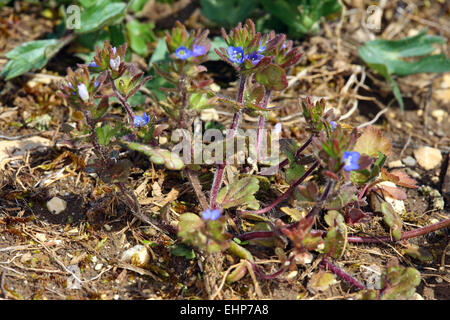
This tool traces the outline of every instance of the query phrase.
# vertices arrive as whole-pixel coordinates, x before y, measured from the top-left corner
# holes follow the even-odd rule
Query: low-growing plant
[[[162,88],[165,98],[154,98],[155,104],[168,118],[163,125],[151,114],[136,115],[128,101],[149,79],[133,65],[125,62],[126,45],[115,48],[106,42],[88,65],[80,65],[76,72],[69,69],[66,82],[62,85],[61,94],[69,104],[84,115],[84,123],[80,131],[88,132],[97,157],[87,170],[96,173],[104,183],[115,184],[133,213],[143,221],[162,226],[165,231],[177,234],[181,241],[204,254],[227,251],[241,259],[225,276],[228,283],[239,281],[247,272],[265,279],[274,279],[284,272],[309,263],[315,258],[321,259],[321,265],[358,288],[362,299],[394,299],[411,297],[420,281],[417,270],[400,266],[395,261],[388,264],[378,290],[366,290],[364,285],[330,261],[342,258],[350,243],[368,243],[403,240],[450,226],[450,219],[411,231],[404,232],[402,218],[387,199],[405,199],[403,188],[417,188],[415,181],[403,172],[385,170],[384,164],[391,151],[391,143],[378,128],[368,127],[361,131],[341,122],[324,100],[299,99],[299,107],[307,124],[305,129],[308,134],[300,145],[295,139],[279,139],[281,129],[278,123],[268,136],[266,129],[266,116],[276,107],[269,107],[272,95],[287,88],[287,72],[300,61],[302,54],[284,34],[256,32],[254,23],[249,20],[228,32],[221,30],[225,46],[214,51],[240,75],[236,98],[225,97],[210,87],[213,81],[202,63],[208,60],[211,44],[207,38],[208,32],[199,30],[189,32],[180,22],[166,35],[165,42],[169,57],[168,61],[154,64],[155,72],[171,84],[173,88]],[[126,185],[133,162],[128,159],[118,157],[118,150],[122,147],[143,153],[156,165],[164,165],[167,170],[176,170],[191,183],[198,200],[197,211],[181,213],[176,231],[166,226],[161,220],[151,219],[142,212],[134,194]],[[201,109],[214,108],[220,105],[230,106],[234,111],[232,122],[223,138],[217,125],[213,130],[215,140],[195,136],[198,128],[194,120]],[[245,244],[271,247],[281,262],[280,270],[267,276],[256,264],[254,256],[245,248]],[[349,226],[366,223],[381,214],[389,231],[388,237],[367,238],[350,235]],[[239,130],[243,115],[258,116],[258,126],[254,135],[247,136]],[[111,99],[116,99],[125,110],[126,120],[112,120],[108,115]],[[285,191],[268,204],[260,199],[263,189],[270,194],[276,194],[275,175]],[[162,145],[156,138],[164,132],[173,144],[182,138],[181,149]],[[322,283],[330,281],[329,273],[320,272],[314,281]],[[188,247],[177,249],[177,255],[195,257]],[[268,156],[266,150],[276,150],[279,144],[281,151],[279,158]],[[276,219],[271,213],[279,209],[286,214]],[[213,172],[201,182],[200,173]],[[231,148],[232,152],[223,157],[221,152]],[[325,229],[314,229],[318,220]],[[293,206],[286,207],[288,199],[294,199]],[[211,184],[209,194],[202,189]],[[206,145],[207,153],[198,145]],[[235,145],[245,146],[236,151]],[[373,210],[367,209],[370,200]]]

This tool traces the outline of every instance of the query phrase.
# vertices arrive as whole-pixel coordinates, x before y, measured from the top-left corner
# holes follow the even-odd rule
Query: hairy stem
[[[424,227],[402,233],[400,240],[395,240],[388,236],[380,237],[368,237],[348,236],[348,243],[369,243],[390,242],[394,242],[408,239],[420,236],[442,229],[450,227],[450,218],[440,222]]]
[[[329,270],[345,281],[359,289],[362,290],[366,289],[365,285],[360,282],[356,279],[341,269],[337,266],[331,263],[327,258],[323,258],[321,262],[320,261],[320,266]]]
[[[317,160],[303,175],[303,176],[290,186],[288,190],[282,195],[268,206],[262,209],[254,211],[244,211],[241,213],[261,214],[265,213],[269,211],[278,205],[283,201],[288,198],[303,181],[316,169],[319,164]]]
[[[265,122],[264,116],[260,115],[258,121],[258,127],[256,141],[256,154],[257,160],[260,160],[260,149],[262,141],[262,133],[264,128]]]
[[[116,86],[113,79],[112,79],[111,75],[108,70],[107,76],[110,83],[115,96],[120,102],[127,112],[130,119],[131,124],[134,126],[134,119],[135,115],[131,107],[127,101],[126,98],[121,95]]]
[[[224,171],[226,164],[227,163],[223,163],[218,165],[214,176],[213,183],[211,188],[210,197],[210,208],[216,208],[216,203],[217,195],[220,189],[222,184]],[[241,116],[241,112],[235,112],[231,126],[228,132],[226,140],[229,141],[234,142],[234,136],[239,123],[239,120]],[[244,94],[247,77],[243,75],[240,80],[239,87],[237,95],[237,102],[242,103]]]
[[[198,176],[197,172],[193,171],[188,168],[185,168],[185,172],[191,184],[198,199],[203,210],[204,211],[208,209],[208,204],[205,195],[202,191],[202,187],[200,182]]]
[[[312,142],[313,136],[310,136],[306,142],[298,149],[295,155],[294,159],[297,160],[299,159],[302,153],[310,144]],[[279,164],[279,168],[281,168],[285,166],[289,163],[289,159],[286,159]]]

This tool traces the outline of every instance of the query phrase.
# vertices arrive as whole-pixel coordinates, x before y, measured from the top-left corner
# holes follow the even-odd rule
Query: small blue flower
[[[259,44],[258,53],[261,53],[265,51],[266,49],[266,42],[263,46],[260,39]]]
[[[143,116],[135,116],[133,122],[134,120],[134,125],[138,127],[147,125],[149,123],[150,119],[150,117],[145,113],[144,112]]]
[[[205,220],[215,220],[219,218],[221,214],[221,213],[220,209],[216,209],[210,210],[212,209],[208,209],[203,212],[202,213],[202,218]]]
[[[335,121],[329,121],[329,123],[332,129],[332,132],[334,130],[337,124]]]
[[[227,49],[228,56],[230,60],[234,63],[241,64],[244,60],[244,52],[242,47],[241,46],[237,47],[229,46]]]
[[[89,65],[89,67],[94,68],[98,68],[98,66],[95,61],[92,61]]]
[[[206,47],[204,46],[198,45],[194,45],[193,48],[192,52],[194,57],[199,56],[201,56],[205,54],[206,52]]]
[[[185,47],[184,46],[180,46],[175,52],[175,54],[179,59],[184,60],[190,58],[192,55],[193,57],[193,52]]]
[[[261,60],[264,56],[256,52],[252,52],[252,53],[246,56],[245,58],[251,61],[253,65],[257,65]]]
[[[358,163],[360,156],[359,152],[353,152],[345,151],[343,157],[343,161],[345,164],[344,169],[345,171],[349,171],[358,170],[360,167]]]

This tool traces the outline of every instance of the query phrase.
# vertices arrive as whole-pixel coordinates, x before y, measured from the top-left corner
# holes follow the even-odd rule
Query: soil
[[[50,144],[21,152],[20,147],[5,158],[0,157],[0,298],[12,299],[208,299],[204,277],[212,276],[208,259],[196,250],[196,258],[191,260],[171,254],[170,247],[179,242],[176,238],[136,219],[124,203],[119,192],[82,169],[93,155],[91,145],[69,142],[63,131],[63,123],[76,122],[74,113],[55,94],[66,67],[76,60],[67,46],[45,68],[8,81],[0,78],[0,144],[35,137],[44,138]],[[449,176],[450,82],[449,74],[420,74],[396,79],[405,100],[405,112],[400,111],[389,87],[382,78],[371,71],[358,56],[357,45],[371,36],[398,39],[428,27],[430,33],[448,38],[450,31],[448,2],[435,1],[430,6],[422,5],[410,12],[407,18],[395,14],[398,7],[406,4],[402,1],[391,1],[385,6],[381,30],[373,34],[361,27],[361,16],[371,1],[345,1],[347,12],[343,21],[325,21],[318,33],[295,43],[305,52],[301,63],[290,72],[292,84],[286,91],[273,95],[273,105],[283,106],[270,117],[268,126],[283,122],[283,136],[305,141],[304,123],[299,115],[298,97],[325,97],[328,105],[344,116],[357,100],[358,106],[346,122],[354,127],[372,120],[382,110],[389,108],[375,123],[392,140],[393,151],[387,163],[413,156],[416,148],[425,145],[439,149],[443,156],[443,162],[430,171],[416,165],[408,169],[420,186],[429,186],[447,196]],[[402,265],[413,267],[420,271],[422,280],[416,292],[426,300],[450,300],[450,254],[447,229],[409,240],[432,253],[433,261],[421,262],[403,253],[404,243],[350,244],[342,260],[333,262],[365,284],[372,273],[368,270],[382,270],[390,259],[397,258]],[[144,213],[173,227],[179,214],[187,211],[196,212],[200,210],[193,190],[185,177],[152,164],[144,157],[132,151],[124,154],[136,166],[128,182],[128,189],[134,190]],[[256,296],[254,283],[249,275],[233,284],[224,286],[217,297],[223,299],[353,299],[356,295],[355,289],[340,279],[324,292],[313,292],[307,288],[311,277],[317,271],[320,260],[316,254],[311,264],[299,267],[297,275],[286,273],[273,280],[256,279],[264,296]],[[5,53],[23,42],[43,38],[55,27],[55,19],[43,17],[38,6],[22,1],[15,1],[14,7],[0,8],[0,70],[6,62]],[[433,206],[433,198],[424,195],[417,189],[407,189],[406,211],[402,216],[405,232],[449,217],[449,199],[444,197],[445,207],[440,211]],[[181,14],[166,12],[160,22],[151,13],[140,18],[168,28],[174,19],[183,18],[191,28],[209,24],[199,12],[197,1],[178,1]],[[224,94],[234,97],[236,88],[235,75],[227,64],[208,62],[207,66]],[[121,262],[122,252],[138,244],[144,244],[150,253],[150,263],[144,268]],[[370,223],[352,226],[349,231],[356,235],[384,236],[390,234],[380,215],[376,214]],[[259,261],[267,261],[261,267],[266,274],[274,272],[280,267],[274,251],[255,246],[248,247]],[[239,261],[234,257],[224,253],[214,279],[218,287],[226,270]],[[59,214],[50,213],[45,204],[55,196],[67,201],[67,208]],[[227,126],[231,121],[232,111],[221,105],[220,122]],[[50,115],[48,127],[42,129],[29,119]],[[72,271],[67,266],[79,266],[80,287],[74,289]],[[205,169],[203,189],[210,190],[213,167]],[[268,203],[274,199],[275,192],[256,195]],[[440,120],[432,115],[435,110],[446,110],[447,116]],[[245,116],[243,126],[256,126],[255,120]],[[364,84],[349,83],[354,74],[358,80],[365,76]],[[148,114],[155,110],[148,99],[144,107]],[[170,11],[170,6],[159,5],[157,12]],[[439,49],[448,56],[447,45]]]

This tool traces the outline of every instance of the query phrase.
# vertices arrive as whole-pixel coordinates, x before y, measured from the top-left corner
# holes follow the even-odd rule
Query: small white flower
[[[117,71],[119,67],[121,60],[120,61],[120,56],[118,56],[114,59],[110,59],[110,66],[113,70]]]
[[[113,54],[116,55],[116,47],[112,47]]]
[[[82,83],[78,85],[78,93],[81,99],[86,102],[87,101],[89,100],[89,94],[86,85],[83,83]]]

